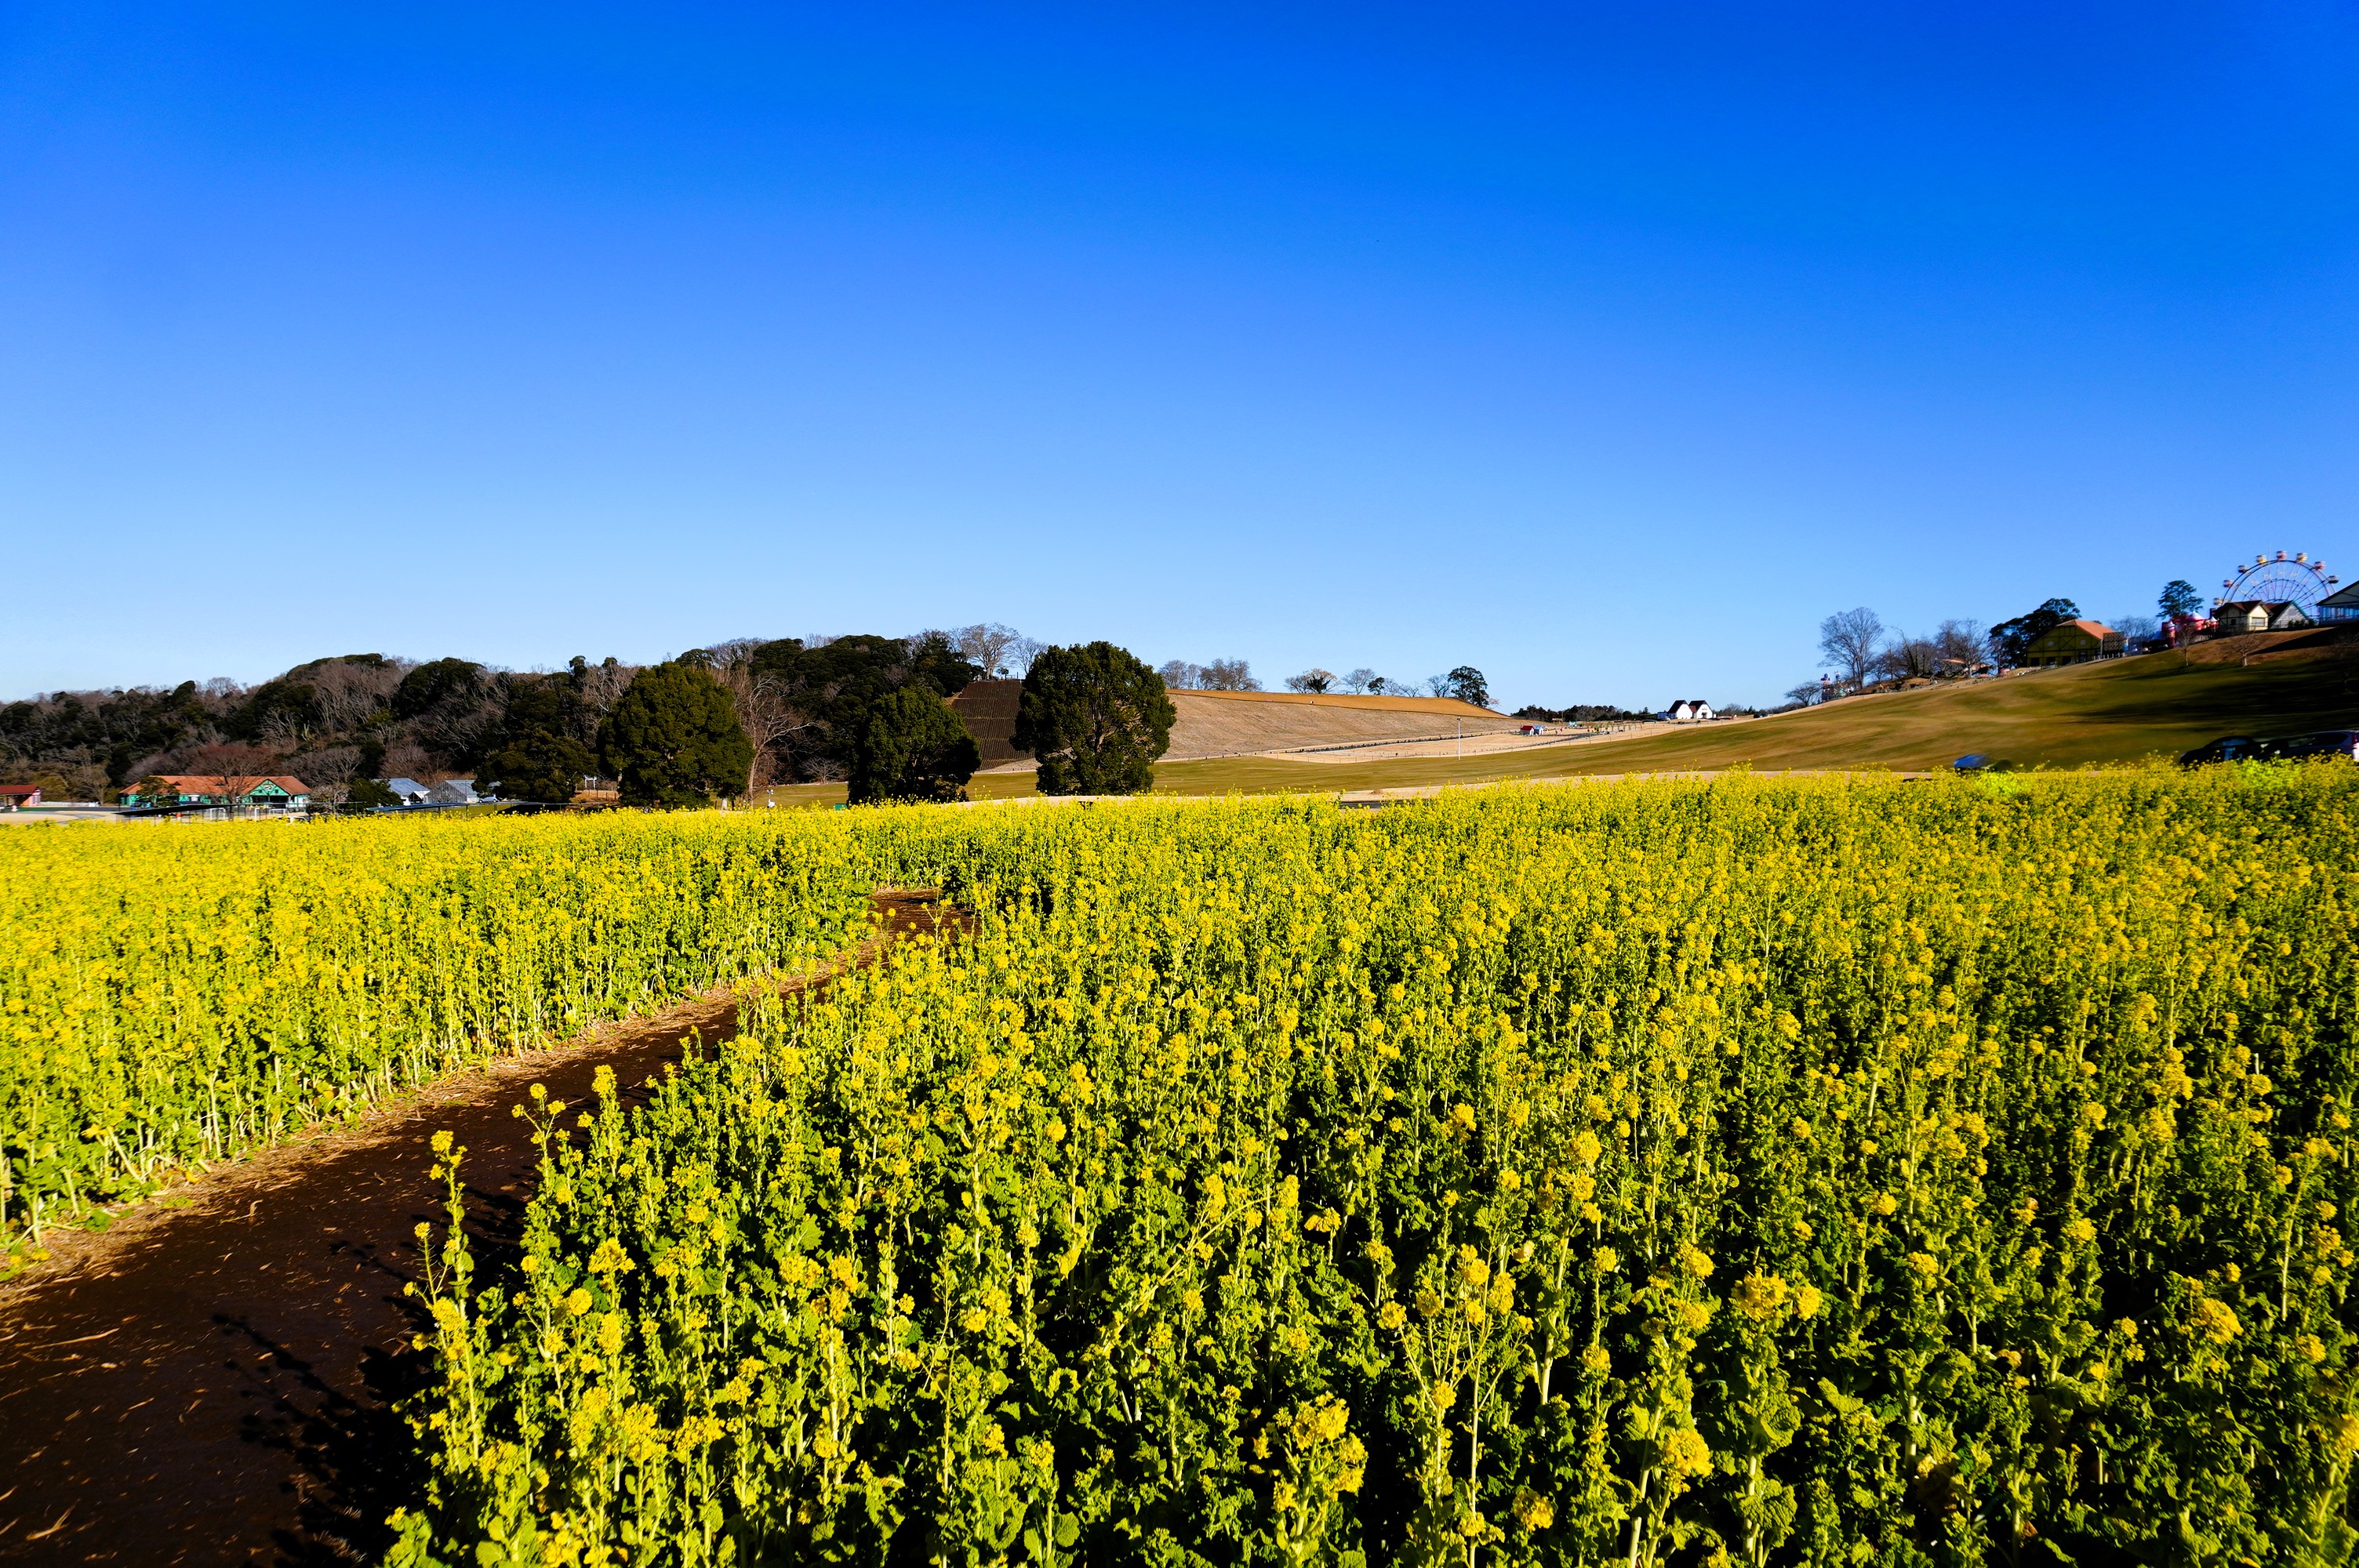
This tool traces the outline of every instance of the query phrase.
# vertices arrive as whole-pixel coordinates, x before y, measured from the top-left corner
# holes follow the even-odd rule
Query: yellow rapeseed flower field
[[[849,834],[799,814],[778,821],[744,815],[503,821],[11,829],[0,844],[0,1243],[23,1244],[45,1225],[91,1217],[93,1206],[142,1194],[177,1172],[255,1147],[316,1119],[346,1114],[390,1090],[751,972],[834,950],[860,923],[873,880]]]
[[[1750,780],[1494,791],[1357,816],[1306,802],[850,813],[797,847],[882,879],[941,880],[979,913],[971,937],[912,940],[820,998],[752,1002],[750,1029],[627,1114],[613,1095],[540,1121],[549,1154],[518,1267],[484,1279],[454,1233],[429,1240],[435,1384],[410,1411],[433,1482],[400,1517],[396,1563],[2346,1563],[2354,1552],[2353,1097],[2359,1079],[2359,783],[2347,769],[2251,769],[1973,781]],[[634,845],[711,830],[667,820]],[[458,1204],[460,1150],[437,1164]]]

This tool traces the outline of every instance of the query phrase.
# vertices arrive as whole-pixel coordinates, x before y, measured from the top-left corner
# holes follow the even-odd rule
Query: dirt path
[[[0,1563],[185,1564],[376,1561],[387,1541],[382,1521],[406,1493],[408,1433],[389,1408],[424,1371],[403,1286],[414,1276],[416,1224],[434,1212],[424,1140],[447,1127],[469,1151],[470,1204],[493,1249],[516,1231],[538,1166],[527,1126],[509,1109],[537,1080],[565,1101],[588,1099],[593,1068],[610,1065],[636,1098],[692,1030],[708,1042],[734,1033],[735,1003],[718,995],[440,1083],[359,1122],[225,1165],[183,1194],[188,1206],[142,1206],[104,1235],[58,1238],[49,1266],[0,1290]],[[827,969],[788,982],[799,989],[870,958],[897,933],[951,923],[928,892],[879,893],[886,931]]]

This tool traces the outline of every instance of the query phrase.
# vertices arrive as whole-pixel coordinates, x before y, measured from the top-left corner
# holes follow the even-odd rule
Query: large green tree
[[[751,762],[751,744],[736,717],[730,697],[702,664],[676,661],[641,669],[616,703],[601,731],[601,749],[607,769],[620,781],[622,804],[633,806],[691,806],[742,790]]]
[[[890,801],[953,801],[964,798],[965,785],[979,764],[979,752],[972,735],[941,697],[922,683],[905,687],[877,700],[855,751],[847,795],[852,805]]]
[[[2162,618],[2168,621],[2194,617],[2204,606],[2202,594],[2185,579],[2174,579],[2164,586],[2158,596],[2158,607]]]
[[[1044,650],[1035,659],[1025,680],[1013,743],[1038,759],[1038,788],[1045,795],[1145,793],[1153,785],[1153,763],[1167,749],[1176,713],[1160,676],[1125,650],[1103,641]]]
[[[772,750],[785,775],[805,779],[844,777],[852,769],[875,705],[893,692],[919,685],[940,698],[954,696],[982,674],[979,666],[962,657],[944,633],[931,633],[909,638],[861,634],[840,636],[814,646],[791,637],[759,645],[747,657],[752,672],[793,716],[794,722]]]
[[[501,799],[549,803],[568,802],[582,786],[582,776],[595,771],[597,759],[580,738],[581,699],[572,676],[564,675],[518,678],[511,685],[500,738],[484,760],[484,773]]]

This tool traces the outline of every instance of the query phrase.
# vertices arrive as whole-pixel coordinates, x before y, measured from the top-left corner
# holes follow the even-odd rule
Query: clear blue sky
[[[1818,671],[1817,621],[1858,603],[1914,629],[1951,615],[1997,620],[2061,593],[2100,616],[2146,609],[2171,576],[2211,589],[2240,555],[2299,547],[2358,568],[2359,12],[2316,4],[1386,5],[610,6],[73,4],[0,10],[0,692],[273,673],[303,657],[369,650],[547,666],[576,653],[644,659],[723,637],[1005,621],[1051,642],[1109,637],[1150,659],[1245,655],[1267,680],[1313,663],[1411,677],[1473,662],[1508,703],[1766,699]]]

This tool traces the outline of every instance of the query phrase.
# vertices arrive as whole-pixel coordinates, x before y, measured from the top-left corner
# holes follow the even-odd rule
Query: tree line
[[[384,777],[468,777],[505,800],[568,802],[592,776],[613,778],[625,805],[670,806],[746,795],[776,783],[844,781],[853,800],[955,798],[978,764],[973,743],[946,701],[984,675],[1027,679],[1019,742],[1041,758],[1043,789],[1106,792],[1142,787],[1168,743],[1170,719],[1161,680],[1131,654],[1104,643],[1054,649],[995,622],[951,631],[726,641],[647,666],[577,656],[560,671],[514,672],[456,656],[420,662],[374,653],[315,659],[250,688],[227,680],[118,690],[51,693],[0,707],[0,778],[40,784],[53,797],[104,799],[161,775],[299,775],[322,804],[392,805]]]
[[[1313,666],[1282,680],[1286,689],[1307,694],[1423,696],[1458,698],[1484,708],[1490,704],[1487,682],[1480,669],[1462,665],[1444,674],[1429,676],[1422,682],[1394,680],[1363,665],[1340,676],[1324,667]],[[1204,665],[1177,658],[1165,663],[1158,672],[1168,689],[1257,692],[1263,689],[1245,659],[1216,659]]]
[[[1821,623],[1820,651],[1831,672],[1819,682],[1799,684],[1786,694],[1795,704],[1808,704],[1877,684],[1918,678],[1950,678],[1984,668],[2010,668],[2024,665],[2031,644],[2060,624],[2083,617],[2074,600],[2054,596],[2031,611],[1987,627],[1973,619],[1943,620],[1930,634],[1914,634],[1885,625],[1875,611],[1863,606],[1827,616]],[[2201,594],[2186,579],[2172,579],[2158,594],[2158,615],[2133,614],[2113,618],[2108,626],[2123,634],[2126,651],[2180,642],[2201,623]]]

